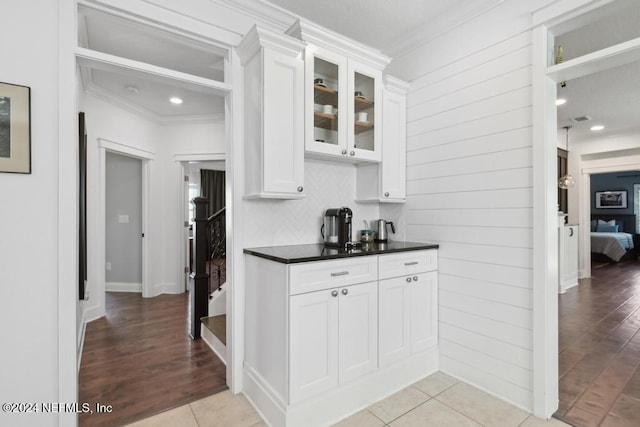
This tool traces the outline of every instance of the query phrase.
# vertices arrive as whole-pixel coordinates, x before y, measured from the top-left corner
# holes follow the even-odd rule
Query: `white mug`
[[[360,122],[367,122],[368,113],[366,112],[358,112],[357,115],[357,121]]]
[[[334,114],[334,109],[333,105],[323,105],[323,113],[328,114]]]

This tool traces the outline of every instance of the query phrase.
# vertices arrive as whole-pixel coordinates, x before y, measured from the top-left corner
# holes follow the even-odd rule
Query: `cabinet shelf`
[[[337,119],[336,115],[315,111],[314,114],[314,126],[317,127],[329,130],[336,130],[336,123]]]
[[[370,100],[360,97],[354,97],[354,105],[355,111],[356,113],[362,111],[366,109],[373,108],[374,106],[374,102]]]
[[[360,122],[356,121],[354,124],[355,131],[355,134],[359,134],[366,131],[372,130],[374,127],[373,123],[367,122]]]
[[[322,105],[332,105],[337,108],[338,102],[338,91],[322,86],[318,85],[314,85],[314,103]]]

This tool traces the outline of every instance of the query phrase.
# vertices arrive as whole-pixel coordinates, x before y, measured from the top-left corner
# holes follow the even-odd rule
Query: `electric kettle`
[[[387,231],[387,227],[386,229],[387,224],[391,225],[391,229],[393,234],[395,234],[395,228],[393,222],[384,220],[385,219],[381,219],[377,220],[378,229],[377,236],[375,240],[377,242],[387,242],[388,240]]]

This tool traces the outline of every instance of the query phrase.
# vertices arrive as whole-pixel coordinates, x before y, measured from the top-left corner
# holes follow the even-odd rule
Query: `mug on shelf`
[[[356,117],[356,121],[361,122],[367,122],[368,114],[367,112],[358,112]]]
[[[323,113],[328,114],[335,114],[333,105],[323,105],[323,110],[322,108]]]

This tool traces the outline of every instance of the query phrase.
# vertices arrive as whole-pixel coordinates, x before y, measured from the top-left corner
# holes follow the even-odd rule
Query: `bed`
[[[591,220],[591,248],[592,258],[597,260],[618,262],[630,259],[634,259],[638,257],[634,243],[634,238],[636,227],[636,215],[592,215]]]

